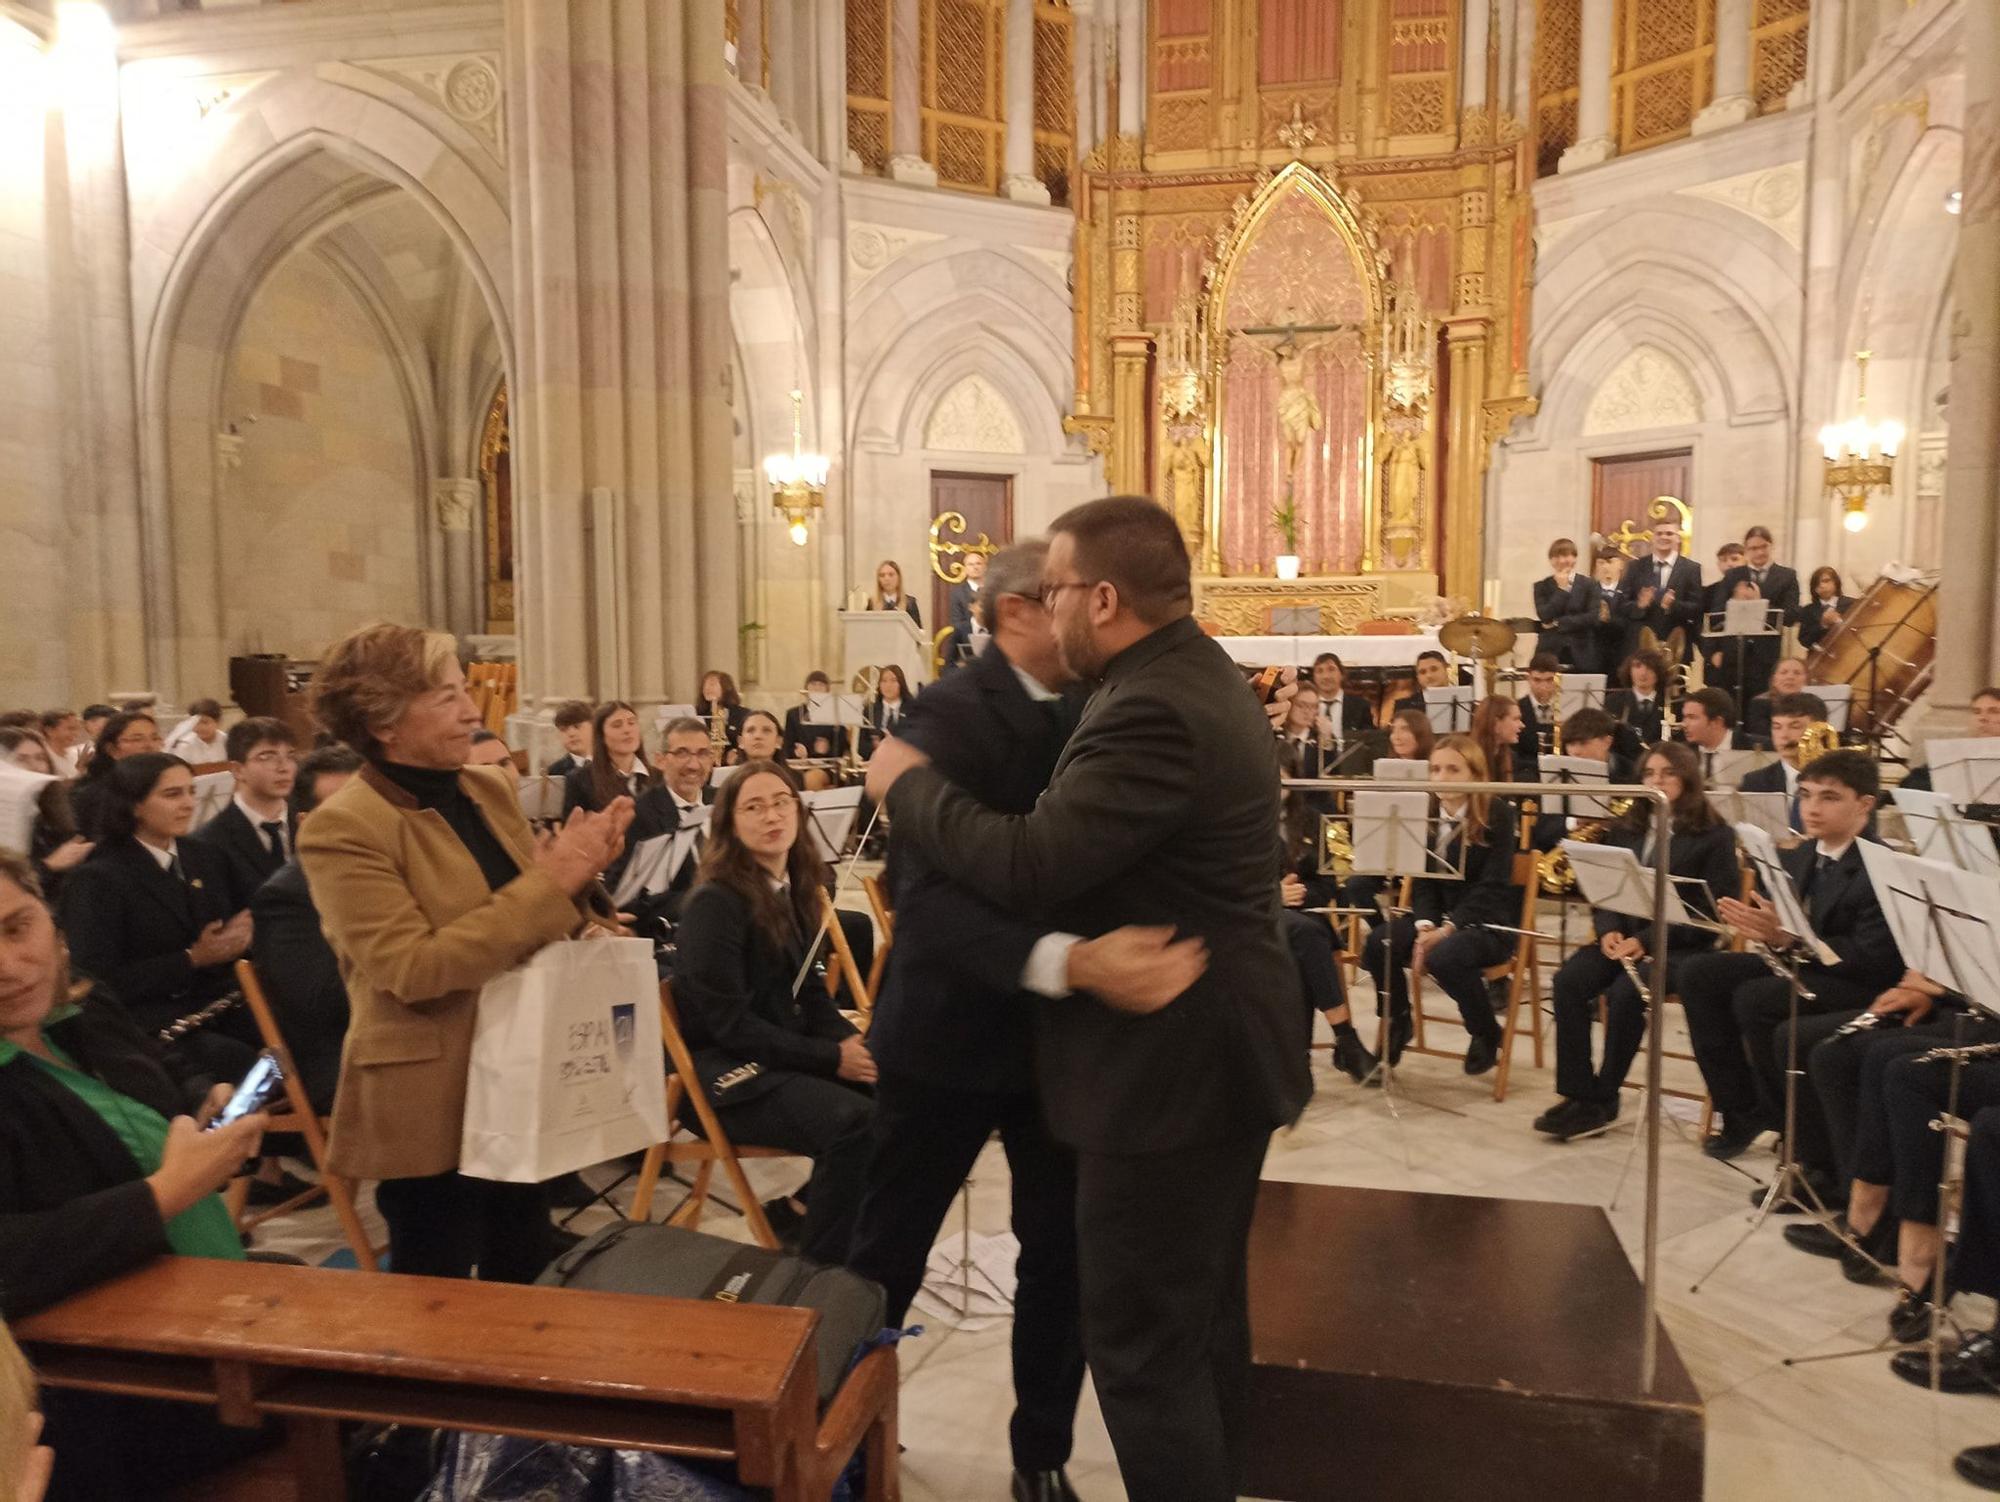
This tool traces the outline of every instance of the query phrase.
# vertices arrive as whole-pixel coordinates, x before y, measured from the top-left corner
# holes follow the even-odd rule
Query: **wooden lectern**
[[[849,610],[840,612],[844,650],[843,674],[848,677],[865,667],[893,664],[902,669],[912,689],[932,681],[931,649],[923,632],[904,610],[886,611]]]

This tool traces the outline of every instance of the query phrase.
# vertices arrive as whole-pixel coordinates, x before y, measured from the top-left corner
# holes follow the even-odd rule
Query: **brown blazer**
[[[494,768],[467,767],[460,782],[524,874],[492,892],[471,854],[436,811],[423,808],[370,765],[301,824],[297,851],[349,993],[351,1013],[332,1119],[328,1166],[353,1179],[425,1177],[457,1168],[479,989],[487,982],[580,927],[583,909],[533,864],[532,834],[513,790]]]

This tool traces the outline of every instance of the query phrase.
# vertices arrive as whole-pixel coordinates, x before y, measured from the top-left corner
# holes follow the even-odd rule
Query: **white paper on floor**
[[[936,1243],[927,1261],[924,1281],[914,1300],[913,1313],[929,1323],[953,1329],[978,1331],[1012,1318],[1019,1244],[1011,1232],[970,1236],[954,1232]]]

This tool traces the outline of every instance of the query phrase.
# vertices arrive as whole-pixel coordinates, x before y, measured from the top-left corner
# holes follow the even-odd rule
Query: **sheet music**
[[[1463,877],[1433,857],[1429,844],[1432,828],[1429,816],[1430,796],[1424,792],[1355,791],[1350,802],[1353,853],[1352,871],[1357,874]]]
[[[705,804],[692,811],[682,810],[682,821],[675,831],[640,841],[635,847],[613,896],[614,905],[622,909],[642,894],[663,892],[671,886],[693,853],[697,837],[707,829],[711,807]]]
[[[719,790],[738,769],[736,765],[716,767],[711,773],[708,780],[708,788]]]
[[[520,801],[523,812],[530,822],[548,822],[560,819],[564,797],[564,778],[545,774],[521,778],[519,789]]]
[[[1960,806],[2000,802],[2000,738],[1935,739],[1926,743],[1934,788]]]
[[[1569,756],[1551,756],[1539,757],[1540,781],[1549,785],[1604,786],[1609,782],[1609,763]],[[1600,795],[1550,795],[1541,798],[1542,812],[1578,818],[1601,818],[1610,816],[1609,800]]]
[[[1437,688],[1427,688],[1423,691],[1426,712],[1435,733],[1445,734],[1469,731],[1477,691],[1469,686],[1448,686]]]
[[[1786,794],[1773,792],[1745,792],[1732,788],[1707,790],[1706,796],[1711,806],[1724,821],[1733,824],[1750,823],[1765,831],[1776,842],[1790,843],[1798,834],[1789,826],[1790,801]]]
[[[58,779],[0,762],[0,846],[25,856],[31,849],[33,828],[40,811],[39,800],[44,790]]]
[[[866,726],[865,696],[848,693],[829,693],[825,694],[806,694],[804,720],[815,724],[855,727]]]
[[[1392,758],[1387,757],[1377,759],[1372,763],[1371,774],[1376,781],[1429,781],[1429,763],[1425,760]]]
[[[1625,846],[1566,840],[1559,847],[1567,854],[1579,888],[1590,906],[1652,922],[1655,908],[1655,871],[1641,864],[1635,851]],[[1709,927],[1715,926],[1686,907],[1681,894],[1694,895],[1695,890],[1708,895],[1712,907],[1713,895],[1698,878],[1670,878],[1663,911],[1669,925]]]
[[[234,796],[235,777],[232,772],[226,770],[195,776],[194,789],[196,809],[191,829],[199,829],[228,807]]]
[[[1769,765],[1775,758],[1773,753],[1754,749],[1731,749],[1714,752],[1714,771],[1709,780],[1715,785],[1734,788],[1748,773]]]
[[[698,718],[693,704],[669,704],[659,706],[656,715],[655,732],[664,731],[665,727],[674,720],[680,718]]]
[[[1777,846],[1770,834],[1753,824],[1743,823],[1735,826],[1745,855],[1758,877],[1761,889],[1775,908],[1781,928],[1799,939],[1822,965],[1838,964],[1839,957],[1813,930],[1804,905],[1779,858]]]
[[[1835,730],[1843,734],[1848,730],[1854,687],[1850,684],[1809,684],[1804,692],[1820,699],[1826,708],[1828,724]]]
[[[1779,629],[1772,624],[1772,618],[1779,613],[1760,597],[1747,599],[1732,599],[1724,603],[1724,611],[1716,613],[1722,618],[1721,630],[1710,633],[1731,636],[1775,636]]]
[[[1905,826],[1918,856],[1987,877],[2000,878],[2000,852],[1996,850],[1989,828],[1966,818],[1945,793],[1898,788],[1894,795],[1894,806],[1902,813]]]
[[[1989,1013],[2000,1012],[2000,882],[1939,862],[1895,852],[1869,841],[1861,842],[1863,859],[1905,964],[1936,983],[1949,987]]]
[[[818,790],[807,790],[802,795],[804,809],[814,841],[823,860],[833,862],[838,860],[848,841],[858,814],[863,788],[859,785]]]
[[[1566,673],[1561,674],[1561,685],[1558,697],[1558,710],[1565,721],[1580,709],[1587,707],[1600,709],[1604,708],[1608,681],[1607,675],[1599,673]]]

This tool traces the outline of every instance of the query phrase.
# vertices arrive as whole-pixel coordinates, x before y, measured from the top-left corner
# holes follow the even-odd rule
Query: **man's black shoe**
[[[1586,1104],[1581,1100],[1564,1098],[1536,1118],[1532,1125],[1535,1131],[1557,1137],[1562,1136],[1565,1124]]]
[[[1497,1062],[1498,1041],[1475,1036],[1469,1043],[1463,1065],[1464,1073],[1470,1076],[1480,1075],[1493,1069]]]
[[[1981,1394],[2000,1395],[2000,1344],[1990,1332],[1981,1332],[1969,1336],[1954,1347],[1940,1352],[1937,1375],[1938,1390],[1948,1394]],[[1891,1370],[1899,1378],[1914,1385],[1929,1388],[1932,1380],[1931,1355],[1927,1348],[1900,1351],[1892,1357]]]
[[[1783,1232],[1784,1241],[1794,1248],[1819,1257],[1837,1259],[1847,1254],[1848,1246],[1836,1229],[1817,1222],[1786,1226]],[[1852,1234],[1844,1220],[1838,1222],[1841,1229]]]
[[[1377,1068],[1378,1060],[1354,1032],[1335,1033],[1332,1049],[1332,1061],[1337,1068],[1358,1084],[1367,1079]]]
[[[1059,1469],[1043,1471],[1025,1471],[1016,1469],[1013,1474],[1013,1496],[1016,1502],[1079,1502],[1077,1495],[1071,1486],[1064,1470]]]
[[[1389,1029],[1387,1049],[1391,1066],[1399,1064],[1406,1048],[1414,1037],[1414,1022],[1409,1014],[1392,1016]]]
[[[1961,1478],[1976,1486],[1992,1491],[2000,1491],[2000,1445],[1985,1445],[1967,1448],[1954,1459],[1954,1469]]]
[[[1618,1104],[1615,1100],[1608,1104],[1596,1102],[1583,1102],[1578,1112],[1557,1135],[1560,1140],[1566,1142],[1602,1131],[1616,1121],[1618,1113]]]
[[[1892,1337],[1900,1343],[1911,1344],[1928,1338],[1931,1330],[1934,1303],[1928,1283],[1924,1289],[1912,1289],[1904,1285],[1889,1316],[1889,1326]]]
[[[1881,1281],[1885,1269],[1893,1273],[1897,1263],[1900,1223],[1894,1216],[1884,1213],[1866,1236],[1860,1238],[1860,1249],[1844,1249],[1841,1258],[1843,1274],[1849,1282],[1859,1284],[1873,1284]]]
[[[1729,1161],[1739,1157],[1749,1149],[1767,1128],[1761,1121],[1747,1117],[1737,1121],[1725,1117],[1716,1133],[1703,1143],[1702,1150],[1707,1156],[1718,1161]]]

